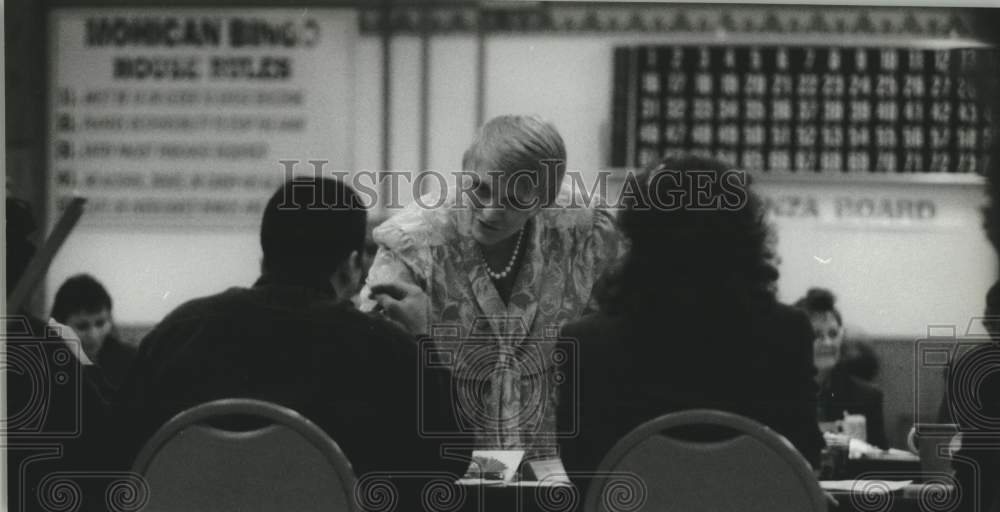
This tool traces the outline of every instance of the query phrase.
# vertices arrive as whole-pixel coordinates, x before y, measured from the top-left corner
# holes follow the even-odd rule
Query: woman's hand
[[[377,303],[376,311],[398,324],[415,336],[425,335],[428,331],[427,320],[427,315],[429,300],[425,292],[417,286],[409,283],[398,283],[392,283],[375,285],[371,287],[370,298]]]

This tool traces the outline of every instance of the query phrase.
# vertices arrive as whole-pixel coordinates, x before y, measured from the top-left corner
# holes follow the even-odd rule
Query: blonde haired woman
[[[440,325],[457,327],[458,340],[440,340],[441,348],[457,349],[453,370],[455,394],[448,398],[464,431],[474,433],[477,447],[496,449],[525,448],[527,459],[555,457],[556,405],[561,357],[550,343],[538,341],[558,332],[560,325],[580,317],[591,298],[595,280],[625,252],[611,215],[607,210],[589,208],[568,184],[563,184],[566,154],[564,142],[552,124],[534,116],[499,116],[482,126],[462,159],[469,183],[443,191],[444,196],[409,206],[376,229],[373,236],[380,246],[367,281],[384,313],[408,326],[415,334],[431,333]]]

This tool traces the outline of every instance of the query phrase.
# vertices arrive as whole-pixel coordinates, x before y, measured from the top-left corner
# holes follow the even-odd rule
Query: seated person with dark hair
[[[747,188],[747,202],[738,208],[656,208],[649,197],[667,198],[703,187],[704,172],[713,172],[709,193],[719,195],[723,174],[732,168],[718,161],[686,156],[665,159],[658,167],[637,176],[638,201],[620,212],[618,223],[631,244],[622,266],[602,282],[598,312],[564,326],[562,335],[575,341],[578,357],[577,374],[560,387],[560,422],[568,428],[578,415],[578,436],[561,442],[561,457],[568,472],[593,472],[616,442],[641,424],[665,414],[691,409],[716,409],[742,415],[765,424],[788,439],[809,462],[816,466],[823,441],[817,426],[811,328],[804,314],[777,301],[774,288],[778,275],[760,200]],[[690,433],[714,439],[715,434],[701,431]],[[673,173],[672,179],[657,179],[658,173]],[[582,403],[571,404],[574,390]]]
[[[127,374],[135,355],[135,350],[121,341],[118,335],[113,321],[111,297],[101,283],[88,274],[78,274],[67,279],[56,292],[51,314],[54,320],[71,328],[79,339],[86,357],[99,367],[104,378],[112,390],[117,389]]]
[[[828,289],[812,288],[795,305],[809,315],[814,334],[813,349],[817,370],[817,381],[820,385],[819,404],[819,422],[830,422],[843,420],[845,413],[865,416],[866,442],[884,449],[888,447],[884,426],[883,395],[880,389],[848,372],[851,363],[845,363],[843,352],[845,330],[840,312],[835,306],[835,297]]]
[[[226,398],[251,398],[273,402],[296,410],[321,428],[341,447],[359,478],[371,471],[451,471],[460,476],[466,463],[441,460],[439,440],[422,439],[418,430],[418,412],[433,418],[448,418],[443,404],[417,403],[416,387],[420,376],[416,341],[387,320],[360,313],[349,301],[360,286],[367,214],[358,195],[347,185],[336,179],[296,178],[281,186],[266,205],[261,228],[262,275],[251,288],[233,288],[216,295],[193,300],[176,308],[143,340],[130,378],[122,387],[115,405],[131,436],[132,458],[151,434],[174,415],[200,403]],[[446,386],[446,380],[430,380],[424,375],[424,384]],[[448,397],[443,388],[435,396]]]

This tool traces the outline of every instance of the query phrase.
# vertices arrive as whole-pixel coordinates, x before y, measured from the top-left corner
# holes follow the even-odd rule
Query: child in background
[[[51,315],[54,320],[73,329],[80,340],[84,353],[88,359],[100,368],[104,378],[112,391],[116,390],[128,372],[136,351],[119,340],[114,324],[112,312],[112,300],[105,288],[93,277],[87,274],[78,274],[67,279],[60,287],[55,296]]]

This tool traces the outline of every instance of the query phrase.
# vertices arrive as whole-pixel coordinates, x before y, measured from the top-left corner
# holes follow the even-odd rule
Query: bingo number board
[[[615,53],[612,165],[616,167],[644,167],[668,152],[681,151],[714,156],[744,169],[787,172],[968,173],[985,174],[991,137],[990,117],[976,100],[974,76],[996,77],[996,50],[987,47],[938,49],[878,47],[672,45],[616,48]]]

